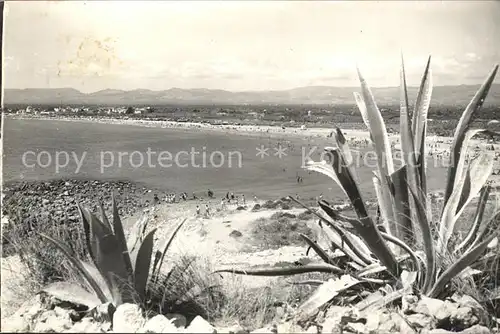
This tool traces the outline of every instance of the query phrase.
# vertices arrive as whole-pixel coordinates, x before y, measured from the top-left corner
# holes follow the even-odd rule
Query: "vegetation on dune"
[[[427,190],[426,137],[429,122],[428,113],[432,91],[432,79],[429,58],[412,111],[409,105],[404,64],[401,68],[399,131],[403,160],[402,167],[395,169],[387,128],[368,85],[360,72],[361,93],[353,93],[363,120],[369,131],[377,159],[377,169],[374,173],[373,181],[378,201],[381,223],[380,228],[369,214],[359,188],[356,168],[347,142],[341,130],[336,128],[334,136],[337,146],[325,148],[328,159],[320,162],[308,161],[306,169],[324,174],[333,180],[347,196],[354,210],[355,216],[348,216],[341,213],[325,200],[318,201],[323,213],[314,212],[319,218],[323,233],[330,239],[326,249],[306,236],[301,236],[324,262],[301,266],[252,270],[220,270],[216,272],[232,272],[238,274],[266,276],[291,275],[309,272],[324,272],[339,276],[322,283],[317,290],[300,308],[301,312],[310,313],[332,300],[339,294],[348,295],[350,302],[357,302],[359,310],[367,310],[383,306],[401,298],[404,294],[412,292],[435,298],[442,298],[451,295],[454,279],[472,277],[475,269],[488,273],[489,278],[498,277],[498,264],[495,273],[491,273],[492,264],[499,259],[498,241],[500,230],[500,208],[496,205],[493,213],[484,211],[492,190],[487,181],[493,170],[493,151],[484,150],[469,163],[467,156],[470,139],[478,134],[499,135],[490,130],[472,128],[471,124],[484,102],[498,70],[498,64],[494,68],[462,114],[455,131],[452,144],[443,206],[437,216],[433,215],[432,203]],[[480,195],[475,215],[462,239],[455,234],[457,221],[474,198]],[[356,290],[360,285],[372,289],[373,293],[362,297]],[[385,286],[383,292],[377,289]]]
[[[64,259],[61,263],[69,263],[73,273],[72,284],[83,286],[84,290],[77,287],[69,288],[65,284],[63,293],[75,293],[75,297],[85,305],[92,306],[110,302],[116,306],[125,303],[136,303],[142,305],[149,312],[164,314],[174,312],[181,312],[187,317],[199,315],[210,317],[208,311],[212,312],[223,299],[217,289],[217,285],[211,286],[206,274],[201,275],[196,269],[193,258],[179,256],[169,261],[170,269],[162,270],[165,257],[176,235],[184,224],[185,220],[175,226],[169,238],[159,247],[155,247],[154,238],[156,228],[149,231],[147,215],[135,223],[127,240],[114,198],[112,208],[113,214],[112,219],[108,220],[101,205],[101,219],[87,209],[78,206],[81,215],[83,242],[84,252],[74,253],[72,242],[76,239],[65,236],[37,232],[38,236],[51,246],[51,250]],[[58,289],[60,285],[49,285],[44,289]],[[37,248],[45,249],[40,243]]]
[[[258,219],[252,223],[252,231],[253,239],[257,245],[265,249],[276,249],[284,246],[301,245],[306,245],[304,241],[300,236],[299,233],[312,237],[313,235],[311,228],[307,225],[305,221],[301,221],[293,214],[285,212],[278,212],[269,218],[262,218]]]

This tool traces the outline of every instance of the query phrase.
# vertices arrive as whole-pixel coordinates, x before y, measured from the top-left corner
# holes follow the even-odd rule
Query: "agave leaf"
[[[420,188],[421,192],[416,193],[421,196],[420,201],[427,208],[426,197],[426,189],[421,188],[420,171],[417,162],[425,163],[425,150],[420,160],[415,155],[421,151],[415,149],[415,139],[412,130],[412,120],[409,114],[409,107],[404,62],[402,58],[400,81],[401,79],[400,100],[400,121],[401,143],[403,155],[403,161],[407,167],[404,175],[395,175],[399,181],[403,177],[407,186],[399,188],[400,192],[408,199],[407,187],[412,187],[415,191]],[[398,215],[399,210],[403,209],[405,216],[396,221],[402,224],[403,234],[398,236],[406,241],[411,243],[415,242],[413,232],[411,221],[412,218],[409,203],[404,203],[408,205],[406,209],[400,207],[396,201],[395,211],[395,215]],[[398,185],[394,188],[398,189]],[[414,112],[420,112],[416,110]]]
[[[166,240],[165,244],[161,247],[162,251],[158,250],[156,251],[154,260],[153,269],[153,275],[155,278],[155,280],[157,280],[162,266],[165,255],[173,241],[176,235],[180,229],[187,220],[188,219],[184,219],[181,223],[179,223],[172,233],[169,239]]]
[[[90,274],[101,289],[106,297],[108,301],[112,302],[113,298],[106,281],[94,264],[88,263],[84,261],[81,262],[82,265],[88,272]]]
[[[370,125],[366,105],[364,101],[362,96],[357,92],[354,92],[354,97],[357,105],[362,117],[363,121],[365,124],[370,133],[370,137],[372,142],[373,142],[373,138],[372,138]]]
[[[483,152],[478,159],[474,160],[468,169],[464,177],[457,184],[454,191],[450,197],[443,214],[440,224],[438,250],[443,251],[447,246],[454,229],[455,223],[464,210],[466,206],[479,192],[490,176],[493,170],[493,158],[491,153]],[[464,203],[460,209],[458,206],[463,192],[466,192]],[[466,179],[470,179],[470,188],[468,189],[463,187]]]
[[[445,285],[450,282],[453,278],[461,273],[465,269],[470,265],[476,261],[486,250],[488,245],[492,240],[498,236],[498,229],[496,232],[491,234],[472,249],[464,254],[444,272],[440,276],[430,291],[428,295],[433,298],[437,297],[441,292]]]
[[[370,275],[379,273],[387,270],[387,268],[385,266],[381,265],[378,263],[374,263],[363,268],[356,273],[357,276],[360,277],[364,277]]]
[[[390,212],[386,211],[389,206],[392,208],[392,203],[390,194],[391,190],[391,185],[386,182],[388,192],[390,197],[385,197],[383,187],[380,176],[375,170],[374,173],[375,177],[372,178],[377,199],[378,203],[379,212],[382,217],[382,225],[387,233],[394,235],[398,235],[398,227],[390,216]],[[393,248],[390,249],[394,250]]]
[[[40,233],[40,236],[48,241],[61,251],[64,255],[72,264],[76,269],[79,274],[84,278],[96,294],[99,299],[101,303],[105,303],[108,301],[104,293],[100,288],[98,284],[94,279],[90,273],[86,270],[82,263],[82,261],[71,255],[70,251],[66,246],[52,238],[44,234]]]
[[[332,162],[333,166],[338,166],[339,170],[337,176],[341,187],[347,195],[350,200],[359,219],[360,225],[354,227],[370,249],[375,255],[388,269],[391,273],[397,276],[399,271],[398,265],[393,255],[381,236],[378,229],[371,218],[369,217],[362,197],[357,185],[353,179],[352,175],[346,166],[344,158],[337,149],[330,149],[326,148],[332,158]]]
[[[343,234],[344,238],[338,234],[337,230],[330,226],[334,224],[329,223],[328,226],[332,228],[322,229],[322,232],[326,235],[327,239],[331,242],[332,246],[332,250],[336,249],[340,250],[353,261],[359,265],[363,266],[367,264],[356,254],[361,253],[357,249],[354,252],[354,248],[349,247],[349,245],[344,241],[348,241]]]
[[[354,160],[350,149],[346,139],[341,130],[337,127],[336,127],[334,132],[334,136],[338,147],[344,157],[346,163],[348,168],[349,168],[354,180],[358,181],[358,178],[354,164]]]
[[[358,69],[358,75],[361,86],[361,91],[366,107],[370,129],[373,136],[375,146],[381,174],[385,175],[389,175],[393,173],[394,169],[388,134],[381,114],[378,108],[372,93],[366,81]]]
[[[387,294],[381,298],[372,298],[367,302],[362,303],[363,301],[357,304],[356,307],[361,312],[364,314],[375,311],[386,306],[387,305],[392,303],[401,298],[405,295],[411,293],[413,287],[409,286],[396,291],[392,291]]]
[[[135,265],[134,276],[135,290],[139,295],[140,300],[144,301],[145,299],[147,283],[149,276],[150,272],[151,260],[153,250],[154,242],[154,233],[157,231],[154,229],[148,233],[141,245],[138,252],[137,259]]]
[[[127,246],[127,242],[121,220],[119,216],[118,209],[116,203],[115,197],[113,195],[112,198],[113,223],[115,237],[122,255],[124,265],[127,273],[128,282],[131,286],[134,281],[134,276],[133,278],[134,273],[129,252],[129,248]]]
[[[97,298],[96,295],[89,292],[76,283],[68,282],[55,282],[48,285],[40,290],[60,300],[66,301],[76,305],[85,305],[89,310],[94,308],[103,302]]]
[[[457,173],[460,169],[458,165],[461,153],[464,146],[463,143],[470,126],[471,121],[475,113],[479,111],[483,104],[488,94],[497,72],[499,65],[496,65],[490,73],[485,81],[476,93],[462,115],[457,126],[451,147],[450,164],[448,171],[447,182],[444,197],[444,205],[446,205],[454,190],[455,179],[460,179],[457,175]]]
[[[292,282],[288,282],[288,284],[293,285],[308,285],[319,286],[325,283],[326,283],[326,281],[318,280],[304,280],[306,281]]]
[[[112,230],[112,227],[105,213],[104,207],[101,201],[99,201],[99,206],[101,214],[102,220],[102,221],[108,228]]]
[[[408,188],[412,197],[414,201],[417,220],[421,232],[425,255],[426,255],[426,269],[424,281],[423,286],[423,291],[427,291],[431,286],[434,283],[436,266],[436,257],[433,239],[430,228],[430,226],[425,209],[412,189]]]
[[[246,270],[238,269],[224,269],[215,271],[214,273],[223,273],[223,272],[243,275],[258,276],[288,276],[292,275],[308,273],[317,272],[337,274],[341,275],[345,274],[345,271],[333,265],[327,264],[308,264],[308,265],[293,267],[287,267],[256,269],[250,269]]]
[[[106,280],[113,295],[113,299],[117,306],[123,302],[129,302],[129,288],[126,283],[128,282],[128,274],[123,261],[123,255],[118,241],[112,232],[107,226],[100,222],[96,216],[91,213],[90,225],[96,242],[96,266],[100,273]]]
[[[390,222],[394,219],[394,215],[388,187],[386,177],[390,175],[394,172],[393,158],[388,135],[382,116],[377,106],[371,91],[365,80],[358,69],[358,75],[361,85],[361,91],[366,108],[368,117],[370,132],[372,135],[377,158],[377,163],[380,176],[382,176],[381,181],[381,193],[384,198],[382,202],[386,207],[382,210],[381,208],[382,218]]]
[[[407,245],[404,242],[397,238],[389,234],[388,234],[381,232],[381,236],[382,236],[384,240],[388,241],[394,244],[407,252],[408,256],[413,259],[412,260],[415,265],[417,272],[421,272],[421,262],[418,258],[415,252]]]
[[[315,242],[305,235],[301,233],[300,235],[304,240],[315,252],[324,262],[331,264],[333,264],[332,260],[324,250]]]
[[[353,229],[355,225],[359,225],[361,224],[357,218],[350,217],[343,215],[339,212],[339,210],[334,209],[328,202],[324,200],[320,200],[318,203],[319,205],[322,209],[332,220],[336,221],[340,221],[344,223],[347,223],[350,229]],[[327,220],[321,217],[322,221],[327,221]],[[344,228],[346,227],[345,225]]]
[[[433,88],[432,77],[432,72],[430,68],[431,57],[429,56],[417,96],[414,108],[412,126],[412,130],[414,137],[415,152],[419,152],[419,159],[417,159],[417,165],[419,169],[419,173],[420,185],[424,194],[427,194],[426,180],[426,176],[425,174],[427,161],[426,160],[426,150],[425,142],[427,126],[427,117]]]
[[[129,254],[135,253],[136,255],[139,246],[141,242],[141,236],[143,232],[147,227],[148,223],[148,217],[147,215],[143,215],[134,225],[129,234],[127,241],[127,249],[129,250]]]
[[[297,312],[300,318],[309,319],[323,306],[338,295],[339,293],[348,289],[361,282],[349,275],[344,275],[336,279],[330,279],[324,283],[305,301],[298,307]]]
[[[485,225],[484,227],[478,234],[472,245],[467,251],[468,252],[469,252],[471,248],[475,247],[478,244],[488,236],[495,233],[494,232],[494,231],[500,228],[500,211],[498,211],[494,213],[494,214]]]
[[[359,302],[354,306],[354,308],[359,310],[364,309],[382,299],[383,299],[384,295],[378,290],[374,292],[372,292],[365,298]]]
[[[92,260],[95,265],[97,265],[96,262],[95,258],[96,250],[95,241],[92,236],[90,224],[90,213],[79,204],[77,204],[77,206],[81,219],[84,231],[86,244],[86,247]]]
[[[476,238],[481,222],[482,222],[484,213],[489,196],[491,190],[491,186],[487,185],[481,189],[480,197],[474,217],[473,223],[472,224],[467,235],[463,240],[456,248],[455,253],[470,246]]]
[[[410,209],[410,205],[407,186],[407,165],[400,168],[390,176],[390,181],[394,188],[393,200],[395,216],[399,232],[399,238],[412,247],[416,241],[415,238],[414,227],[412,222]]]
[[[372,263],[369,255],[370,251],[367,246],[363,244],[354,239],[356,237],[350,234],[342,229],[342,228],[327,220],[324,220],[325,224],[333,231],[324,230],[330,240],[334,243],[336,247],[340,249],[355,262],[364,265]],[[326,201],[323,200],[319,202],[320,207],[332,218],[332,212],[335,211]],[[359,227],[361,225],[356,219],[356,223]]]
[[[333,166],[325,161],[315,162],[311,160],[307,161],[306,162],[305,169],[309,171],[312,171],[320,173],[329,177],[338,184],[340,184],[337,177]]]

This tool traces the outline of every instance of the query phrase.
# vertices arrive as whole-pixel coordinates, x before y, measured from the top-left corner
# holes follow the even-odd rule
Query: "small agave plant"
[[[127,241],[114,197],[112,203],[112,223],[106,217],[102,204],[100,204],[102,220],[88,210],[78,205],[84,230],[87,249],[91,259],[91,264],[73,256],[69,248],[61,242],[43,234],[39,234],[61,251],[74,267],[78,275],[90,288],[94,295],[88,296],[81,296],[82,291],[75,286],[73,290],[79,292],[78,299],[93,300],[97,297],[96,303],[106,303],[110,302],[117,306],[123,303],[132,302],[146,304],[148,295],[148,283],[153,283],[159,279],[164,258],[175,236],[186,220],[176,226],[168,240],[155,253],[153,262],[151,266],[156,228],[146,234],[147,218],[140,219],[135,225]]]
[[[373,288],[386,284],[384,298],[377,292],[366,296],[357,305],[360,310],[368,310],[372,307],[379,307],[400,297],[405,293],[413,290],[427,296],[437,298],[447,293],[446,288],[453,278],[463,274],[465,270],[495,258],[499,255],[490,247],[500,234],[500,210],[486,218],[485,209],[492,188],[486,183],[493,170],[493,152],[484,150],[468,165],[466,159],[470,139],[479,133],[498,134],[485,129],[471,129],[471,121],[480,109],[489,91],[498,69],[496,65],[464,111],[454,134],[444,195],[444,206],[439,217],[433,217],[427,189],[426,137],[428,113],[432,91],[432,82],[429,57],[420,86],[412,115],[409,106],[404,63],[401,68],[400,103],[400,138],[403,160],[402,167],[395,169],[389,138],[384,121],[370,89],[358,69],[358,74],[361,85],[361,94],[354,92],[354,97],[370,136],[377,158],[377,167],[373,179],[383,228],[377,226],[368,211],[359,186],[353,158],[346,139],[339,128],[335,130],[336,147],[325,148],[329,161],[307,162],[306,169],[329,176],[343,191],[352,205],[356,216],[343,215],[326,201],[319,201],[323,214],[313,210],[330,242],[329,249],[325,250],[317,243],[302,235],[306,242],[324,262],[295,267],[245,270],[218,270],[240,274],[268,276],[289,275],[313,272],[331,273],[341,277],[323,283],[313,296],[302,305],[301,310],[313,310],[328,302],[341,292],[363,283]],[[454,245],[451,241],[457,221],[468,204],[479,195],[479,199],[475,215],[465,238]],[[351,295],[351,302],[363,295],[358,292]]]

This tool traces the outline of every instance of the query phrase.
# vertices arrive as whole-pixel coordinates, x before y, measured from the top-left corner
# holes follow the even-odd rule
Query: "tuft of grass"
[[[46,242],[39,234],[42,232],[50,237],[66,241],[69,248],[73,255],[83,259],[87,259],[88,255],[83,238],[82,239],[83,228],[76,224],[64,224],[56,223],[52,221],[43,225],[39,224],[16,224],[11,227],[4,237],[8,240],[9,245],[14,253],[19,255],[20,263],[27,269],[25,275],[31,281],[36,282],[41,286],[57,281],[65,281],[75,279],[75,275],[68,262],[67,258],[60,253],[55,246]]]
[[[305,284],[294,284],[282,278],[265,279],[265,287],[260,286],[256,287],[248,281],[256,278],[227,274],[223,276],[224,287],[223,292],[227,299],[227,303],[221,308],[219,317],[213,323],[220,327],[225,327],[229,325],[237,324],[244,329],[250,331],[277,323],[291,314],[313,293],[316,287]],[[294,282],[300,282],[308,280],[322,280],[326,278],[326,274],[311,273],[296,276]]]
[[[156,281],[150,281],[148,288],[150,294],[150,298],[146,306],[148,312],[152,314],[159,314],[176,313],[184,315],[188,322],[195,318],[198,314],[209,321],[219,318],[221,314],[221,309],[226,305],[228,301],[222,290],[220,277],[217,275],[212,275],[213,269],[209,260],[184,254],[180,254],[169,265],[168,274],[160,274],[160,278]]]
[[[252,233],[254,242],[263,249],[277,249],[284,246],[305,246],[306,244],[299,234],[303,234],[311,238],[314,238],[313,230],[307,225],[306,221],[295,218],[295,215],[285,212],[278,212],[269,218],[262,218],[255,220],[252,224],[251,234]]]

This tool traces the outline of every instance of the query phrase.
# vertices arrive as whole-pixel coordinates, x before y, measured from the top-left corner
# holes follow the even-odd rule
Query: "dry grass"
[[[261,249],[276,249],[285,246],[306,246],[306,244],[300,236],[301,233],[313,238],[313,232],[305,220],[298,219],[296,215],[285,212],[278,212],[269,218],[261,218],[252,222],[252,231],[253,243],[257,245]]]
[[[290,278],[279,277],[275,278],[258,278],[251,276],[245,276],[229,274],[224,274],[223,283],[223,291],[228,301],[221,310],[219,318],[215,320],[215,324],[221,327],[236,324],[247,330],[252,330],[264,327],[277,322],[289,315],[315,290],[315,286],[305,285],[293,285],[288,282],[292,281],[297,282],[312,279],[325,279],[325,274],[305,274]],[[250,287],[246,280],[266,279],[265,287]]]

